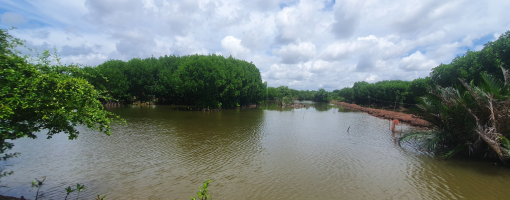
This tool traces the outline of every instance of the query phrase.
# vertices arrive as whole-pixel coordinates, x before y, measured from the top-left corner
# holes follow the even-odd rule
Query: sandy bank
[[[378,109],[366,108],[355,104],[351,104],[343,102],[331,102],[339,106],[347,108],[353,110],[364,112],[376,117],[386,119],[392,120],[394,119],[398,119],[399,121],[409,125],[417,127],[426,128],[430,126],[430,123],[412,114],[408,114],[397,112]]]

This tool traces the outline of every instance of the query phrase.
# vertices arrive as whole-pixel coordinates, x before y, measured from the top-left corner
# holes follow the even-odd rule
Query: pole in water
[[[349,132],[350,126],[349,126],[347,130],[347,132]]]

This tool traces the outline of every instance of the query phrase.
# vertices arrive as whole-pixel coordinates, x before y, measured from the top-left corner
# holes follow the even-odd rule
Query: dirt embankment
[[[394,120],[392,119],[397,119],[401,122],[405,123],[409,125],[419,127],[426,128],[430,126],[430,123],[412,114],[408,114],[397,112],[378,109],[366,108],[355,104],[351,104],[343,102],[331,102],[339,106],[341,106],[349,109],[358,111],[365,112],[373,116],[380,118]]]

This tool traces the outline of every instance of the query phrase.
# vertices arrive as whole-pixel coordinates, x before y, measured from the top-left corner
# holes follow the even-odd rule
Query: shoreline
[[[408,114],[392,111],[378,109],[368,108],[363,107],[355,104],[351,104],[343,102],[336,102],[332,101],[333,104],[349,109],[364,112],[372,116],[379,118],[393,120],[393,119],[397,119],[401,122],[407,124],[411,126],[422,128],[429,128],[431,124],[427,121],[422,119],[417,116],[412,114]]]

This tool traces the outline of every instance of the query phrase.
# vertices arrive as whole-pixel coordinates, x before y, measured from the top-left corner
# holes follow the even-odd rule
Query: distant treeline
[[[104,91],[106,96],[110,97],[122,103],[128,103],[136,101],[145,102],[156,101],[161,104],[172,104],[195,105],[201,108],[210,108],[233,107],[259,103],[265,99],[267,84],[262,82],[260,72],[253,63],[213,54],[214,55],[164,56],[157,58],[152,57],[144,59],[134,58],[126,62],[119,60],[110,60],[95,67],[82,67],[83,73],[75,73],[89,81],[97,89]]]
[[[98,89],[105,91],[108,96],[121,102],[131,102],[136,101],[147,102],[156,100],[163,104],[177,104],[194,105],[203,108],[234,107],[259,103],[266,99],[273,100],[283,100],[289,103],[293,100],[311,100],[321,102],[336,100],[363,105],[394,106],[411,106],[419,102],[419,98],[428,93],[430,86],[437,85],[444,87],[456,87],[460,85],[460,80],[473,81],[476,85],[482,81],[480,74],[485,73],[493,75],[499,79],[503,79],[500,66],[509,70],[510,56],[510,37],[508,32],[501,35],[497,41],[486,43],[481,51],[467,51],[463,56],[458,56],[449,64],[442,64],[432,69],[429,77],[419,78],[412,81],[388,80],[372,83],[368,83],[364,81],[355,82],[353,86],[330,92],[320,89],[316,91],[291,89],[286,86],[274,87],[267,87],[267,83],[263,83],[259,71],[254,64],[232,58],[215,55],[166,56],[157,58],[152,57],[144,59],[135,58],[128,61],[110,60],[96,67],[84,67],[81,75]]]
[[[499,37],[496,41],[486,43],[481,51],[467,51],[465,55],[455,57],[450,64],[441,64],[431,70],[430,77],[421,78],[410,81],[403,81],[397,80],[376,82],[371,84],[366,82],[356,82],[352,88],[344,88],[337,92],[339,96],[345,98],[345,101],[352,102],[365,105],[369,104],[384,105],[388,102],[396,102],[404,105],[408,103],[408,106],[418,103],[418,98],[423,96],[429,92],[429,87],[435,85],[443,87],[456,87],[461,86],[460,78],[468,82],[472,81],[476,85],[482,82],[482,73],[486,73],[495,76],[498,80],[503,80],[503,75],[500,66],[506,69],[510,69],[510,32],[507,32]]]
[[[320,89],[318,91],[312,90],[300,90],[290,89],[284,85],[276,88],[272,87],[268,87],[268,99],[279,99],[285,96],[299,100],[310,100],[320,102],[328,102],[332,100],[336,100],[351,103],[355,103],[365,105],[372,104],[385,106],[394,105],[395,103],[399,106],[404,105],[411,105],[417,103],[416,97],[423,96],[427,91],[427,87],[432,83],[430,78],[426,77],[409,81],[394,80],[390,81],[383,81],[371,84],[364,81],[360,82],[356,82],[352,88],[344,88],[340,90],[335,90],[331,92]]]
[[[310,100],[320,102],[326,102],[328,101],[329,93],[323,89],[319,89],[319,91],[301,90],[297,90],[288,88],[288,86],[280,86],[278,87],[268,87],[267,95],[267,99],[272,100],[276,100],[283,99],[283,97],[288,97],[285,99],[293,100],[297,99],[298,100]]]
[[[295,99],[303,100],[326,101],[336,100],[363,105],[393,106],[393,105],[410,107],[409,106],[419,103],[419,98],[427,94],[430,86],[437,85],[443,87],[457,87],[461,85],[459,78],[468,82],[472,81],[476,85],[483,81],[481,74],[486,73],[495,76],[498,80],[503,80],[503,75],[500,66],[506,69],[510,69],[510,32],[507,32],[499,37],[496,41],[486,43],[481,51],[472,51],[468,50],[464,55],[455,57],[450,64],[442,64],[432,69],[429,77],[419,78],[412,81],[392,80],[387,80],[374,83],[368,83],[364,81],[355,82],[353,87],[348,87],[330,92],[319,89],[319,91],[300,91],[281,86],[277,88],[268,87],[268,99],[278,99],[278,97],[287,95],[291,96]]]
[[[432,84],[432,80],[428,77],[424,78],[421,78],[411,81],[393,80],[389,81],[387,80],[374,83],[368,83],[364,81],[359,82],[355,82],[352,88],[342,88],[344,89],[334,91],[339,97],[343,98],[342,100],[349,103],[354,103],[362,105],[375,104],[373,105],[386,106],[394,105],[401,106],[410,106],[415,104],[419,101],[417,98],[427,94],[427,88]]]

